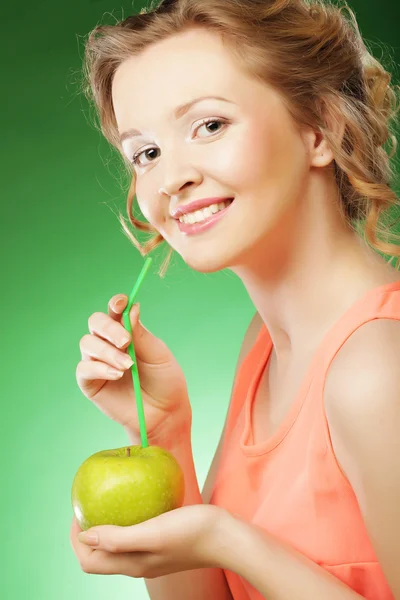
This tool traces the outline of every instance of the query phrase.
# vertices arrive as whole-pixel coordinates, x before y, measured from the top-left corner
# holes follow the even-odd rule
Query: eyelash
[[[195,129],[196,132],[202,126],[207,124],[216,122],[222,124],[222,125],[226,125],[230,122],[224,119],[210,118],[204,118],[200,123]],[[131,164],[135,166],[138,165],[139,161],[138,160],[141,155],[142,154],[149,150],[153,149],[153,147],[149,147],[142,150],[133,155],[131,162]],[[216,132],[214,133],[219,133],[220,130]]]

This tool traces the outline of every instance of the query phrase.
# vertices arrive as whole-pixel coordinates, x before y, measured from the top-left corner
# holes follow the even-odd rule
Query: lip
[[[201,234],[211,228],[219,221],[224,218],[225,214],[230,210],[234,202],[231,202],[227,207],[204,220],[200,222],[192,223],[194,224],[183,223],[178,220],[177,223],[179,229],[183,234],[188,235],[192,235]]]
[[[179,206],[173,211],[172,216],[174,219],[178,219],[183,215],[192,212],[196,210],[200,210],[209,206],[229,200],[233,200],[233,197],[226,197],[222,198],[214,197],[212,198],[207,198],[196,200],[188,204]]]

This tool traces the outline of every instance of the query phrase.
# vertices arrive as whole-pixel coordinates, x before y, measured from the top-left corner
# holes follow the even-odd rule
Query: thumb
[[[168,361],[172,358],[169,350],[165,343],[159,338],[154,335],[151,331],[144,326],[140,318],[140,304],[136,303],[131,308],[129,315],[130,323],[132,331],[132,338],[137,358],[145,362],[152,364],[160,364]]]
[[[114,553],[119,553],[139,551],[150,551],[153,545],[151,538],[151,529],[146,535],[146,529],[141,527],[142,523],[137,525],[129,526],[102,525],[98,527],[89,529],[78,534],[79,541],[88,545],[95,549],[99,549]]]

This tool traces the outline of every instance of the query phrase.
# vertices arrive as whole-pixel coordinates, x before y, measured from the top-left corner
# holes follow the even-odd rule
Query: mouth
[[[207,220],[226,208],[233,202],[234,198],[228,198],[222,199],[196,210],[194,210],[180,214],[175,218],[181,223],[190,224],[201,223]]]
[[[176,220],[180,231],[188,235],[200,233],[209,229],[210,228],[224,217],[234,202],[234,198],[229,198],[211,206],[196,212],[183,215]]]

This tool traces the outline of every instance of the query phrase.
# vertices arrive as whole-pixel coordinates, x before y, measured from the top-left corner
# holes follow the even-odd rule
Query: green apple
[[[75,515],[82,530],[86,530],[93,526],[107,524],[122,526],[128,526],[140,523],[168,511],[181,507],[183,503],[185,487],[182,469],[172,454],[159,446],[126,446],[116,449],[99,451],[87,458],[78,469],[72,483],[72,504]]]

